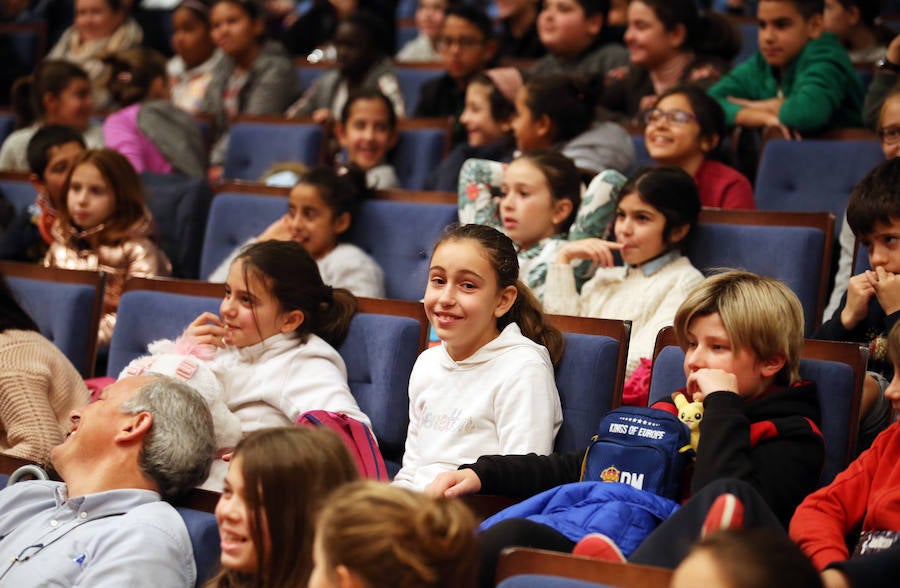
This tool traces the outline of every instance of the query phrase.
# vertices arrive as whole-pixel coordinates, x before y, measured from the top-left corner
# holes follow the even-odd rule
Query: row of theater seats
[[[808,334],[816,325],[823,309],[831,266],[834,235],[834,215],[826,212],[789,212],[704,209],[698,226],[688,246],[687,254],[696,267],[707,273],[723,267],[740,268],[781,279],[797,293],[804,307]],[[287,210],[286,189],[239,183],[223,184],[214,198],[201,180],[193,180],[186,186],[169,176],[144,177],[148,187],[148,204],[159,226],[162,247],[172,260],[175,277],[205,279],[232,250],[259,233]],[[387,299],[418,300],[423,295],[431,249],[445,227],[456,219],[455,195],[451,193],[411,192],[398,190],[379,192],[378,198],[365,202],[348,239],[369,253],[384,268]],[[21,208],[31,201],[33,193],[21,177],[16,181],[0,175],[0,188]]]
[[[390,300],[361,299],[359,311],[353,320],[348,337],[338,349],[346,363],[351,391],[369,417],[391,473],[397,472],[402,456],[408,420],[407,382],[416,357],[425,347],[427,324],[420,303]],[[629,321],[552,316],[551,321],[566,334],[566,350],[556,376],[563,409],[563,423],[554,446],[558,452],[583,448],[605,414],[620,404],[630,330]],[[132,278],[127,282],[109,352],[108,375],[115,376],[131,360],[145,353],[149,341],[176,337],[190,320],[202,311],[218,309],[222,287],[204,282]],[[820,481],[825,485],[847,464],[854,453],[859,406],[868,350],[855,344],[806,340],[802,353],[800,377],[817,382],[822,410],[822,429],[826,442],[826,465]],[[24,297],[45,296],[36,317],[43,331],[46,314],[58,314],[70,318],[78,313],[90,315],[92,310],[68,307],[59,287],[64,275],[46,273],[43,269],[4,262],[0,270],[8,275],[15,291]],[[676,345],[671,327],[662,330],[657,339],[651,384],[651,403],[684,385],[683,352]],[[190,520],[198,561],[216,562],[218,554],[215,524],[208,512],[186,509],[181,513]],[[194,502],[209,511],[215,497],[199,493]],[[99,289],[94,291],[94,309],[102,296]],[[484,514],[485,506],[476,499],[475,506]],[[97,329],[87,325],[88,332],[95,335]]]
[[[350,333],[339,349],[347,365],[350,388],[364,412],[369,415],[390,470],[395,473],[401,461],[407,425],[407,383],[416,356],[425,349],[428,327],[422,306],[416,302],[381,299],[361,299],[360,308],[351,325]],[[630,329],[629,321],[551,316],[551,321],[566,334],[567,347],[556,378],[563,405],[564,422],[556,441],[557,450],[576,450],[589,438],[605,412],[620,404]],[[223,294],[221,285],[185,280],[132,278],[127,281],[108,355],[107,375],[115,378],[130,361],[144,354],[151,340],[176,338],[190,321],[204,311],[217,312]],[[95,318],[102,295],[102,276],[92,286],[84,276],[93,272],[56,271],[3,261],[0,267],[46,336],[82,367],[96,336],[95,323],[68,320],[80,316]],[[823,410],[823,430],[827,439],[844,439],[839,443],[827,443],[827,463],[822,482],[830,480],[845,464],[852,453],[856,418],[851,416],[859,408],[850,402],[867,359],[858,346],[808,340],[804,348],[800,376],[819,383]],[[658,340],[650,392],[651,403],[684,385],[683,356],[670,329],[662,330]],[[821,359],[852,365],[845,378],[834,372],[835,366]]]

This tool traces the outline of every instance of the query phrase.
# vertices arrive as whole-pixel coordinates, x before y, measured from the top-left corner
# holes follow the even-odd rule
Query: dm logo
[[[614,466],[610,466],[602,471],[600,475],[601,482],[619,482],[630,485],[637,489],[643,489],[644,479],[644,473],[634,473],[625,471],[621,471]]]

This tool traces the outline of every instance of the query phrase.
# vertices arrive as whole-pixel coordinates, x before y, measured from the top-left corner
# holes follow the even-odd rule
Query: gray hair
[[[139,460],[139,464],[144,473],[155,481],[163,497],[173,497],[181,495],[200,484],[208,477],[216,449],[212,416],[206,403],[198,392],[183,382],[172,377],[156,374],[148,374],[152,381],[134,392],[130,399],[121,405],[121,411],[127,414],[150,413],[154,420],[144,441]]]

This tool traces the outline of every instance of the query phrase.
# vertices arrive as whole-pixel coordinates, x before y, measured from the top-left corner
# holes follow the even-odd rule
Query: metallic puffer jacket
[[[98,335],[98,347],[108,346],[116,319],[116,312],[126,276],[144,277],[167,276],[171,275],[171,264],[166,255],[153,239],[154,227],[153,219],[148,213],[129,228],[127,239],[114,243],[102,243],[95,249],[90,248],[88,238],[94,235],[102,236],[103,224],[83,232],[71,227],[66,234],[59,222],[55,223],[51,231],[54,239],[44,259],[44,266],[83,270],[102,271],[107,273],[102,312]]]

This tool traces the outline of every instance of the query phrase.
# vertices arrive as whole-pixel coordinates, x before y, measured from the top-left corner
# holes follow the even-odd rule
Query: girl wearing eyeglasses
[[[678,166],[695,178],[702,206],[735,209],[756,209],[752,187],[748,179],[737,170],[721,162],[724,156],[720,148],[720,140],[725,132],[725,116],[720,105],[697,86],[680,86],[661,93],[654,109],[644,112],[645,130],[645,141],[648,152],[658,165]]]

